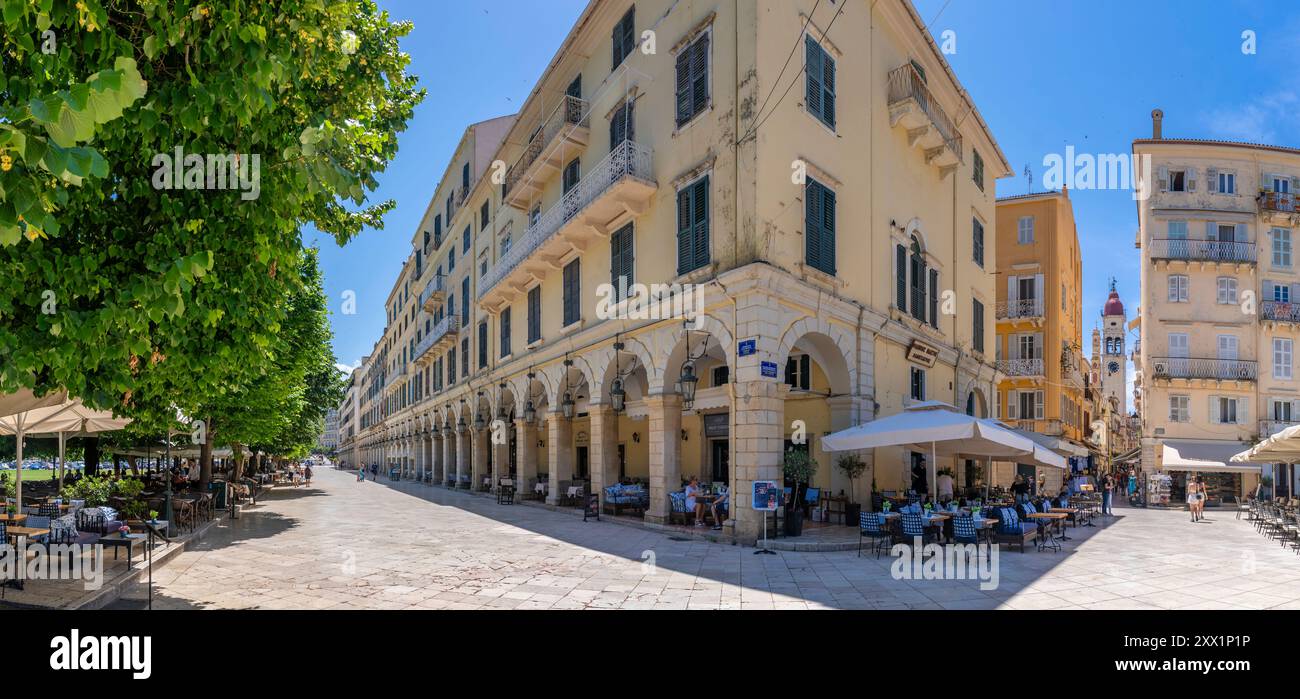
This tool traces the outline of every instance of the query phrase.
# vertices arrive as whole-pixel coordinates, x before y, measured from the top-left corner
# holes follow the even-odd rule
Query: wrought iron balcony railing
[[[996,306],[996,319],[1036,318],[1044,315],[1043,303],[1041,299],[1019,299],[1021,300],[998,302]]]
[[[997,369],[1008,376],[1044,376],[1044,362],[1042,358],[1034,358],[1030,359],[1020,359],[996,360]]]
[[[1058,419],[1017,419],[1008,421],[1012,426],[1016,428],[1050,436],[1059,436],[1064,434],[1064,424],[1062,420]]]
[[[922,111],[926,114],[943,139],[944,143],[957,157],[958,161],[963,161],[962,152],[962,139],[956,127],[946,113],[935,100],[926,83],[910,62],[893,70],[889,75],[889,87],[888,100],[891,105],[910,99],[914,100]]]
[[[1297,212],[1297,195],[1289,192],[1263,192],[1258,195],[1257,200],[1261,212],[1268,211],[1274,212],[1293,213]]]
[[[1300,423],[1293,420],[1259,420],[1259,435],[1261,439],[1271,436],[1282,430]]]
[[[429,281],[421,293],[420,302],[421,307],[431,311],[430,305],[435,305],[440,302],[445,291],[445,275],[434,275]]]
[[[415,347],[414,358],[420,360],[434,347],[441,344],[441,341],[457,333],[460,327],[460,320],[457,314],[449,314],[436,324]]]
[[[1155,378],[1176,379],[1201,379],[1251,381],[1256,381],[1258,372],[1257,362],[1245,360],[1206,358],[1161,357],[1155,357],[1151,359],[1152,373]]]
[[[537,219],[510,249],[480,281],[478,297],[481,298],[490,291],[508,274],[529,257],[578,213],[624,178],[630,177],[652,182],[652,152],[648,147],[629,141],[624,141],[613,150],[555,204]]]
[[[575,126],[585,126],[589,124],[588,104],[585,100],[567,95],[563,100],[538,128],[532,137],[524,151],[512,166],[507,170],[503,193],[508,196],[521,179],[528,175],[531,167],[547,147],[551,145],[562,129]]]
[[[1208,240],[1180,239],[1154,239],[1151,245],[1151,259],[1162,259],[1231,262],[1247,262],[1252,263],[1256,261],[1257,251],[1253,242],[1228,242]]]
[[[1260,318],[1266,320],[1295,323],[1300,323],[1300,303],[1295,303],[1275,301],[1263,301],[1260,306]]]

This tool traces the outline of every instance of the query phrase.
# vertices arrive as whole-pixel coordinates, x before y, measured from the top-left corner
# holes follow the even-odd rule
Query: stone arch
[[[856,344],[852,335],[845,329],[819,317],[806,316],[791,324],[783,334],[776,357],[783,362],[797,344],[802,342],[827,376],[833,394],[854,394],[858,385],[857,367],[850,352]]]
[[[975,387],[968,392],[966,403],[963,409],[967,414],[982,418],[990,417],[988,400],[984,395],[982,389]]]

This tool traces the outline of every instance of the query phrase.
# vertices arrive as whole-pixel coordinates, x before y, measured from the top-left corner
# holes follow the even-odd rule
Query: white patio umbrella
[[[0,416],[0,434],[11,434],[16,436],[16,502],[21,508],[22,492],[23,444],[25,436],[33,434],[57,434],[59,441],[60,482],[64,466],[64,437],[67,432],[86,435],[121,429],[131,421],[126,418],[116,418],[109,412],[91,409],[77,399],[67,401],[64,393],[65,401],[59,404],[35,407],[19,412]]]
[[[1253,446],[1232,456],[1229,461],[1240,463],[1252,463],[1267,464],[1280,463],[1289,465],[1293,468],[1295,463],[1300,463],[1300,425],[1294,425],[1284,429]],[[1275,479],[1272,485],[1274,498],[1276,496],[1277,484]]]
[[[967,415],[951,405],[937,401],[925,401],[908,407],[902,412],[840,431],[822,438],[822,449],[829,451],[842,451],[894,446],[914,447],[916,451],[925,451],[927,446],[931,454],[928,477],[929,489],[933,492],[936,486],[935,472],[937,456],[980,456],[995,459],[1028,457],[1063,468],[1064,460],[1044,450],[1038,456],[1035,443],[992,420]]]
[[[67,401],[66,392],[53,392],[41,398],[37,398],[30,389],[23,388],[12,394],[0,394],[0,417],[5,417],[37,408],[61,404]]]

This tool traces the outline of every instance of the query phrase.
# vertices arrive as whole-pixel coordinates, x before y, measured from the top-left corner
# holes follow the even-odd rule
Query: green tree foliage
[[[24,385],[40,392],[62,386],[89,404],[131,416],[141,433],[161,434],[173,426],[176,407],[195,418],[211,417],[231,440],[279,446],[300,445],[321,405],[301,406],[336,395],[320,355],[328,336],[291,337],[312,324],[294,316],[303,293],[320,288],[314,258],[304,253],[301,232],[309,225],[344,244],[365,227],[379,227],[392,202],[368,202],[422,93],[405,70],[410,58],[397,48],[410,23],[394,23],[369,0],[104,1],[0,0],[0,110],[0,147],[15,157],[0,177],[0,211],[24,212],[26,236],[0,232],[0,393]],[[247,188],[179,189],[157,185],[158,155],[184,154],[239,158],[242,167],[258,156],[258,197]],[[45,28],[53,31],[58,50],[43,54]]]

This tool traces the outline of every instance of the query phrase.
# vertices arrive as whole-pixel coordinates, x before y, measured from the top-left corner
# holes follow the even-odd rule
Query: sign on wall
[[[777,363],[766,361],[761,361],[761,375],[764,377],[776,378],[778,375]]]
[[[738,345],[738,356],[743,357],[751,355],[756,352],[756,339],[747,339],[739,342]]]

